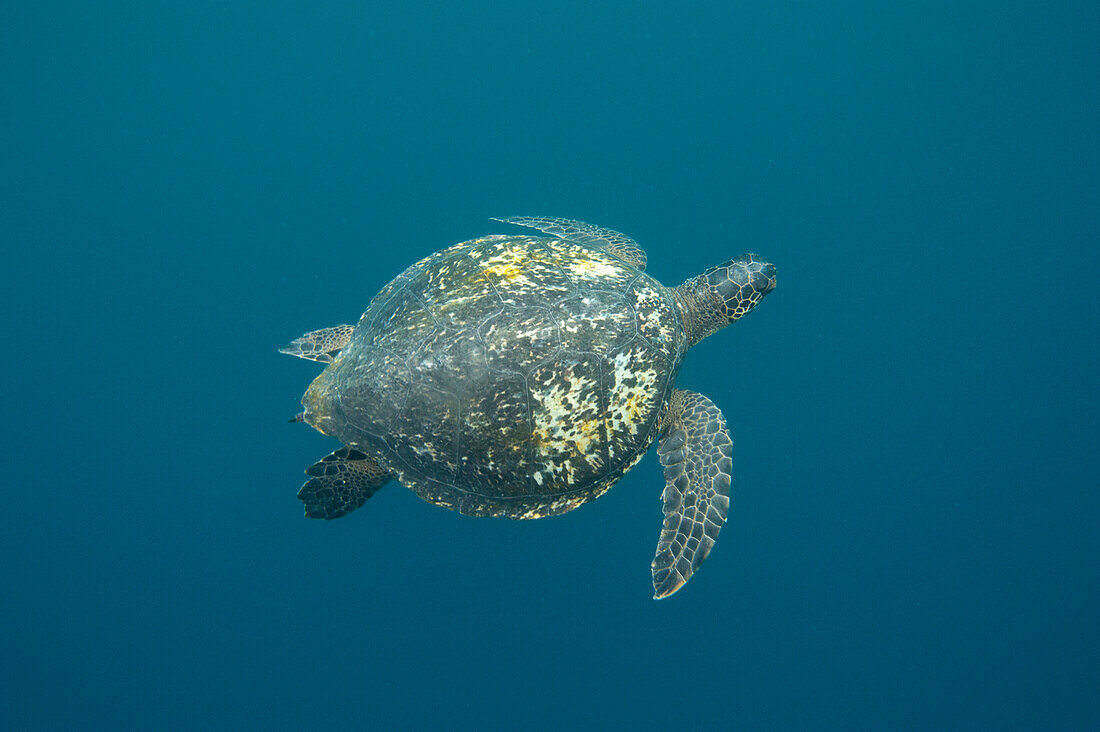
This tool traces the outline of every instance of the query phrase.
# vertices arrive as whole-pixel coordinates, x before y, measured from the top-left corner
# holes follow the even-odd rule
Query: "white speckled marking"
[[[600,444],[601,430],[597,381],[581,374],[577,364],[555,366],[560,372],[560,376],[541,391],[532,392],[532,407],[534,426],[532,437],[536,451],[536,462],[543,463],[554,476],[571,485],[580,478],[578,474],[583,463],[587,474],[591,468],[601,468],[603,461],[603,452]]]
[[[660,374],[647,364],[652,360],[643,356],[644,345],[636,344],[626,351],[618,354],[608,360],[612,366],[608,381],[609,397],[607,419],[610,455],[613,460],[619,457],[617,448],[636,449],[636,437],[640,428],[644,426],[655,405],[655,401],[661,392],[656,383]]]

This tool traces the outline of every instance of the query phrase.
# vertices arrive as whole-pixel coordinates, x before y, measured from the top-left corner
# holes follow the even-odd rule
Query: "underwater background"
[[[1098,428],[1099,6],[1085,2],[317,3],[0,2],[0,289],[4,392],[0,623],[0,722],[6,728],[569,728],[1094,727],[1098,726]],[[585,220],[630,234],[649,252],[648,272],[671,286],[741,252],[754,251],[778,265],[778,287],[752,314],[690,352],[678,385],[705,393],[725,411],[734,439],[733,507],[713,553],[679,594],[655,603],[648,573],[661,523],[661,472],[654,450],[609,494],[565,516],[530,522],[469,518],[429,505],[394,483],[340,521],[307,521],[295,496],[305,468],[337,446],[307,426],[286,424],[319,366],[275,351],[305,331],[356,320],[374,294],[408,264],[449,244],[489,233],[518,232],[488,216],[551,215]]]

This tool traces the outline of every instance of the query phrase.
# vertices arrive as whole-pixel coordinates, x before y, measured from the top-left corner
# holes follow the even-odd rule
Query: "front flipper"
[[[675,389],[663,422],[658,452],[666,481],[663,495],[665,520],[651,569],[656,599],[667,597],[677,591],[692,575],[709,553],[727,516],[732,465],[732,443],[722,413],[709,399],[695,392]]]
[[[336,326],[307,333],[289,344],[279,349],[282,353],[320,362],[331,363],[335,357],[349,342],[355,326],[346,324]]]
[[[605,250],[626,261],[637,269],[644,271],[647,260],[645,252],[633,239],[621,233],[578,221],[552,217],[509,217],[492,219],[499,221],[529,228],[597,249]]]
[[[359,507],[392,477],[379,464],[374,458],[349,447],[344,447],[327,456],[304,471],[312,477],[303,485],[297,495],[305,505],[305,515],[310,518],[334,519],[344,515]]]

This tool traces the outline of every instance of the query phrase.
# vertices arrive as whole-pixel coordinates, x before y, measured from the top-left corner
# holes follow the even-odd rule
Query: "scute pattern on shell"
[[[425,500],[471,514],[533,518],[567,511],[603,493],[638,461],[656,435],[658,417],[669,397],[685,346],[678,311],[669,293],[660,283],[611,254],[550,237],[490,236],[456,245],[409,268],[374,299],[343,351],[306,393],[306,419],[326,433],[372,455]]]

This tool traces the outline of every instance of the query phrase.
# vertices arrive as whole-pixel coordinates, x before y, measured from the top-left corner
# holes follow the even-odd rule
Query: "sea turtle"
[[[394,478],[427,501],[470,515],[530,519],[565,513],[603,494],[640,460],[655,438],[665,478],[663,526],[651,571],[656,599],[679,590],[708,554],[727,515],[733,446],[722,413],[705,395],[673,387],[685,353],[692,345],[749,312],[776,284],[774,266],[753,254],[741,255],[669,289],[644,272],[647,257],[635,241],[620,233],[565,219],[518,217],[496,220],[536,230],[544,235],[491,235],[454,245],[414,264],[380,291],[357,323],[310,332],[280,350],[285,353],[329,364],[303,396],[304,412],[295,417],[345,445],[306,470],[310,477],[298,493],[308,517],[333,519],[358,508],[385,483]]]

